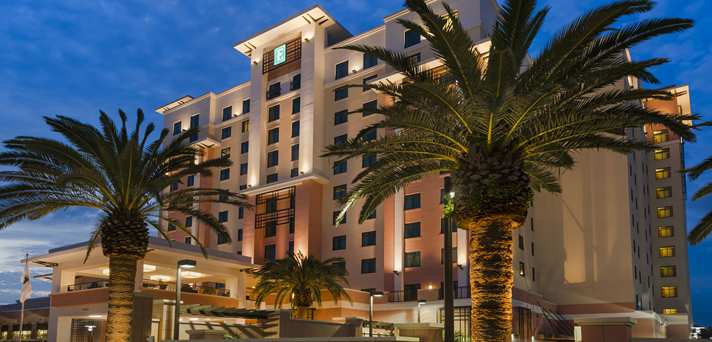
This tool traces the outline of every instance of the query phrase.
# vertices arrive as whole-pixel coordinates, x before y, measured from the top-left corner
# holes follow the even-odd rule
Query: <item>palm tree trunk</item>
[[[130,340],[135,283],[136,272],[138,257],[131,255],[126,255],[114,254],[109,256],[109,267],[110,271],[109,282],[109,297],[106,336],[106,342],[126,342]]]
[[[312,318],[313,317],[309,317],[309,311],[310,307],[298,306],[295,310],[295,318],[304,320],[308,320]]]
[[[471,317],[472,342],[500,342],[511,341],[512,327],[512,294],[513,280],[512,231],[521,225],[520,221],[504,215],[499,215],[467,222],[466,227],[470,232],[470,247]]]

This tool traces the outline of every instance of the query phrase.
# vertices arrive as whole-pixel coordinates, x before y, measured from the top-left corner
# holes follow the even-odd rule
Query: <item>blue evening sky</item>
[[[90,122],[96,122],[98,109],[114,114],[119,107],[131,112],[140,107],[145,109],[150,120],[160,124],[160,117],[151,110],[185,94],[199,95],[209,91],[220,91],[248,80],[249,60],[232,49],[233,44],[318,2],[314,0],[277,0],[261,1],[241,0],[83,1],[79,0],[47,1],[0,1],[0,119],[0,141],[19,135],[51,135],[40,119],[45,115],[64,114]],[[712,119],[712,100],[712,44],[707,35],[712,29],[712,2],[703,0],[660,0],[652,16],[679,16],[696,19],[696,28],[685,33],[652,41],[632,51],[637,59],[657,56],[672,57],[672,63],[655,71],[665,85],[690,83],[694,110]],[[0,302],[14,302],[19,294],[20,266],[17,261],[27,252],[34,254],[45,253],[49,248],[85,240],[94,223],[94,213],[75,210],[56,214],[36,222],[22,222],[0,232]],[[402,0],[320,0],[320,4],[355,35],[382,23],[383,17],[402,8]],[[695,322],[712,325],[712,272],[703,264],[712,257],[712,240],[690,248],[690,265]],[[609,0],[540,0],[541,4],[553,7],[542,35],[548,37],[579,13]],[[701,134],[697,143],[687,145],[686,157],[689,166],[712,154],[712,129]],[[688,225],[694,224],[706,210],[712,209],[712,201],[688,204]],[[45,295],[50,286],[46,283],[34,282],[35,295]],[[712,177],[689,183],[690,193]]]

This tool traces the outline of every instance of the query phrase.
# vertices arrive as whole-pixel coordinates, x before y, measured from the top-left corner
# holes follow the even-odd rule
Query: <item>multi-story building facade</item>
[[[203,147],[206,159],[228,154],[234,165],[208,176],[192,175],[170,188],[214,186],[242,193],[252,205],[246,209],[218,204],[201,204],[228,227],[228,239],[187,216],[171,216],[214,252],[235,257],[235,270],[286,256],[291,251],[324,258],[344,257],[350,289],[384,291],[386,296],[376,301],[375,319],[393,322],[442,322],[442,286],[455,287],[457,331],[469,334],[469,289],[467,231],[453,232],[453,245],[444,249],[442,231],[443,175],[434,174],[409,185],[383,203],[364,224],[358,224],[358,204],[341,225],[334,225],[340,198],[348,191],[355,176],[378,157],[371,156],[343,161],[321,157],[326,145],[343,143],[380,119],[378,114],[350,112],[389,104],[389,97],[355,85],[385,81],[399,82],[402,77],[374,57],[339,48],[353,44],[375,45],[402,52],[419,61],[426,68],[437,68],[441,64],[421,37],[398,24],[397,19],[417,20],[416,15],[404,9],[385,18],[383,25],[354,36],[318,5],[236,44],[235,49],[250,60],[250,80],[220,93],[209,92],[197,97],[186,96],[157,109],[174,136],[191,127],[200,128],[190,142]],[[689,323],[689,301],[684,216],[684,182],[678,171],[682,164],[681,142],[670,135],[662,145],[674,158],[657,160],[658,152],[638,151],[626,156],[607,151],[576,152],[577,167],[561,173],[562,194],[537,193],[526,224],[514,234],[514,338],[528,341],[535,336],[582,335],[584,341],[598,341],[602,333],[612,338],[686,336]],[[496,0],[451,0],[451,4],[483,53],[489,51],[487,37],[497,15]],[[316,312],[319,318],[330,319],[366,315],[367,306],[359,301],[354,304],[327,304]],[[214,272],[229,281],[234,305],[246,305],[249,279],[225,276],[225,270],[207,269],[204,273]],[[453,284],[444,286],[442,256],[446,249],[453,252]],[[662,128],[629,129],[624,133],[635,139],[657,139]],[[164,221],[169,237],[179,243],[196,244],[186,234]],[[679,112],[678,106],[650,101],[645,104],[669,112]],[[638,87],[636,79],[626,79],[615,86],[623,88]],[[657,169],[668,169],[671,180],[656,179]],[[57,270],[62,269],[60,259],[51,254],[39,261],[51,259]],[[374,138],[387,133],[380,129],[363,133]],[[684,111],[689,111],[689,98],[678,98]],[[669,192],[669,197],[656,197],[659,188]],[[672,218],[659,214],[671,207]],[[428,3],[442,11],[439,0]],[[674,234],[666,233],[666,226],[674,226]]]

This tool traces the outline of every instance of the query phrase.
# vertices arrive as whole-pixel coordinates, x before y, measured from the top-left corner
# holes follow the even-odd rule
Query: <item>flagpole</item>
[[[25,301],[24,294],[21,294],[21,313],[20,317],[19,336],[18,341],[20,342],[22,341],[23,333],[24,317]],[[25,264],[25,270],[29,269],[28,268],[28,265],[29,255],[30,254],[26,253]],[[29,277],[29,273],[28,275],[23,276],[23,291],[25,286],[24,282],[24,278],[25,276]]]

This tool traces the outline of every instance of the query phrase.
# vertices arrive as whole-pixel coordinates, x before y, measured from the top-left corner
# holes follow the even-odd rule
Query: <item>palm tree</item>
[[[275,295],[275,308],[282,305],[285,300],[290,300],[292,308],[296,310],[296,316],[301,319],[308,319],[308,309],[315,303],[320,306],[322,302],[322,290],[326,290],[336,302],[344,297],[350,301],[350,297],[343,287],[348,287],[347,273],[343,267],[343,258],[333,258],[321,261],[313,256],[305,256],[300,253],[294,254],[290,252],[286,258],[268,262],[251,273],[256,276],[258,280],[254,289],[256,301],[258,306],[271,295]]]
[[[109,258],[109,296],[106,341],[111,342],[129,341],[130,336],[137,262],[145,256],[149,241],[149,225],[168,240],[167,227],[160,224],[160,219],[194,237],[188,228],[168,216],[169,211],[193,216],[222,234],[227,231],[212,214],[197,209],[194,202],[219,202],[239,205],[243,199],[228,191],[208,188],[190,188],[169,192],[164,190],[188,175],[197,174],[209,177],[211,167],[228,167],[232,163],[225,158],[201,161],[202,152],[188,143],[190,136],[198,132],[194,128],[168,141],[168,130],[163,129],[157,139],[148,141],[155,128],[152,123],[142,128],[144,113],[139,109],[134,131],[128,132],[126,114],[120,110],[121,128],[102,111],[100,117],[101,127],[98,128],[64,116],[45,117],[45,122],[67,142],[46,138],[20,136],[4,142],[6,151],[0,152],[0,165],[11,167],[0,173],[0,203],[0,229],[22,220],[35,220],[58,210],[73,207],[91,208],[101,212],[98,224],[90,239],[87,257],[96,243],[100,241],[103,254]]]
[[[707,213],[689,234],[689,240],[693,245],[702,242],[712,231],[712,211]],[[693,180],[697,179],[700,176],[707,171],[712,170],[712,157],[710,157],[699,164],[687,170],[686,171]],[[696,201],[712,194],[712,183],[708,183],[697,190],[692,199]]]
[[[424,36],[442,67],[436,71],[426,70],[403,52],[360,45],[342,47],[375,56],[405,77],[403,82],[380,82],[366,86],[393,98],[393,103],[368,112],[383,115],[382,121],[366,128],[345,144],[328,146],[325,155],[341,159],[377,154],[378,160],[358,175],[344,201],[338,221],[357,203],[362,203],[359,220],[364,221],[382,202],[411,182],[432,174],[450,173],[456,195],[454,213],[459,227],[469,231],[472,326],[473,341],[507,341],[511,339],[512,301],[512,233],[523,224],[535,191],[561,192],[555,170],[572,168],[575,162],[572,152],[588,149],[605,149],[626,153],[649,145],[624,133],[648,123],[664,124],[685,139],[694,140],[694,133],[681,121],[692,117],[680,115],[670,116],[642,107],[640,101],[647,98],[671,98],[672,94],[662,89],[640,89],[616,86],[634,78],[651,83],[658,82],[649,69],[667,62],[663,57],[633,62],[627,58],[627,49],[650,38],[691,28],[692,22],[685,19],[649,19],[627,24],[619,24],[623,18],[651,11],[654,4],[649,0],[619,1],[597,8],[574,20],[551,39],[535,57],[528,53],[547,15],[548,8],[537,10],[536,0],[507,0],[502,6],[491,34],[491,47],[484,54],[478,50],[453,9],[444,3],[444,13],[436,13],[422,0],[407,0],[405,5],[419,16],[419,23],[401,19],[399,24]],[[382,129],[382,137],[369,139],[374,129]]]

